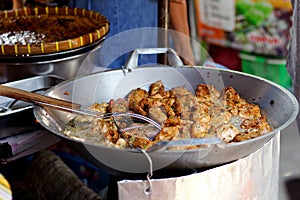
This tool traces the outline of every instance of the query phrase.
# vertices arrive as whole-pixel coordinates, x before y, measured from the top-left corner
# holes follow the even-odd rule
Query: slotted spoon
[[[152,134],[147,136],[150,139],[154,137],[161,129],[160,124],[149,118],[139,114],[127,112],[122,113],[115,112],[117,113],[105,113],[105,114],[92,110],[87,109],[82,107],[82,105],[68,101],[47,96],[35,93],[22,90],[8,86],[0,85],[0,95],[15,99],[20,100],[38,105],[44,107],[51,107],[56,109],[73,113],[80,115],[85,115],[94,117],[99,118],[106,118],[113,117],[115,121],[122,121],[122,118],[140,122],[145,126],[139,126],[121,127],[117,125],[122,135],[124,136],[124,132],[129,132],[133,129],[140,129],[144,127],[148,129],[147,124],[153,126],[156,130]],[[116,117],[119,120],[115,120]]]

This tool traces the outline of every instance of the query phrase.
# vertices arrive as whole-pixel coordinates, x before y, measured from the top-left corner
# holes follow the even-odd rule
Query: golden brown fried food
[[[107,113],[107,108],[108,110],[109,104],[107,103],[100,103],[102,104],[98,103],[95,103],[88,108],[88,109],[97,111],[98,112],[103,113]]]
[[[166,122],[168,118],[168,116],[164,107],[162,106],[153,106],[149,108],[149,117],[157,122],[161,125],[164,125]]]
[[[146,149],[152,145],[153,143],[152,141],[144,137],[132,137],[131,139],[130,137],[130,142],[133,148],[137,148]]]
[[[138,88],[131,91],[128,96],[129,108],[130,109],[134,111],[139,114],[146,116],[149,114],[146,111],[145,112],[141,106],[141,102],[144,98],[148,97],[148,93],[147,91],[140,88]]]
[[[228,99],[236,101],[236,102],[240,100],[240,96],[237,92],[233,87],[225,87],[221,98],[226,99]]]
[[[197,87],[196,91],[195,89],[195,94],[199,101],[202,102],[208,102],[217,100],[220,96],[220,92],[212,85],[203,84],[199,84]]]
[[[159,133],[158,133],[154,139],[154,141],[165,140],[171,140],[175,137],[179,135],[179,130],[178,126],[171,126],[167,127],[165,125]]]
[[[126,138],[129,138],[130,142],[126,142],[118,132],[113,120],[107,120],[89,121],[90,119],[77,118],[74,122],[80,125],[94,126],[88,129],[92,132],[85,135],[94,139],[96,134],[100,135],[111,144],[123,148],[130,146],[136,148],[148,148],[154,143],[161,140],[167,140],[191,138],[199,138],[215,136],[220,137],[225,143],[244,141],[270,132],[272,129],[265,116],[263,116],[258,105],[250,103],[243,99],[233,87],[225,87],[220,93],[213,85],[199,84],[195,90],[195,94],[184,87],[178,87],[165,91],[162,81],[158,81],[150,85],[149,91],[139,88],[132,90],[126,99],[121,99],[113,100],[108,103],[95,103],[89,108],[102,112],[135,112],[151,118],[162,125],[162,130],[155,136],[153,142],[148,138],[146,133],[138,129],[134,132],[126,133]],[[123,121],[123,126],[135,125],[133,121],[131,119]],[[71,135],[76,128],[70,126],[68,130],[66,127],[66,134]],[[179,149],[199,148],[203,146],[183,147]],[[78,133],[73,136],[79,137]],[[80,127],[81,132],[84,129]]]
[[[117,112],[127,112],[129,109],[128,101],[127,100],[123,98],[120,98],[116,100],[110,100],[108,110],[108,112],[114,113]]]
[[[164,87],[163,82],[159,80],[159,81],[156,82],[151,84],[150,86],[149,93],[150,96],[154,96],[154,95],[158,94],[162,96],[163,96],[165,91],[164,92]]]
[[[196,122],[192,123],[190,130],[190,134],[191,138],[201,138],[205,137],[208,133],[209,130],[211,126],[210,123],[203,123],[199,121],[194,121]]]

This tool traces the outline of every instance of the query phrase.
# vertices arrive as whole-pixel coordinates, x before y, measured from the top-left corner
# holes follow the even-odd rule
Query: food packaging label
[[[234,0],[220,0],[216,1],[206,0],[201,0],[200,3],[200,12],[202,21],[205,25],[221,29],[228,31],[233,31],[235,26],[235,4]]]
[[[195,0],[194,2],[198,36],[200,39],[209,43],[232,48],[253,53],[271,56],[285,57],[288,52],[288,46],[292,22],[291,18],[292,12],[292,7],[289,0]]]

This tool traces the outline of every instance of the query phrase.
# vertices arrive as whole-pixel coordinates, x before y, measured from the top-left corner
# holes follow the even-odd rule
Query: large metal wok
[[[193,91],[199,83],[212,84],[220,90],[226,86],[233,86],[241,96],[249,102],[258,104],[274,129],[273,131],[265,135],[243,142],[228,144],[216,144],[206,148],[189,150],[167,151],[156,151],[149,153],[152,163],[153,170],[168,169],[197,169],[215,166],[237,160],[246,156],[254,152],[260,148],[281,130],[289,125],[295,118],[298,112],[298,103],[294,96],[287,90],[276,84],[262,78],[235,71],[221,69],[202,67],[183,67],[182,63],[172,49],[138,49],[133,52],[126,65],[122,69],[105,71],[81,77],[76,78],[63,82],[47,91],[46,95],[79,103],[84,106],[88,106],[96,102],[106,102],[114,98],[124,97],[133,89],[139,87],[146,89],[152,83],[158,80],[162,80],[167,89],[179,86],[184,86]],[[45,110],[39,107],[35,107],[34,113],[38,121],[47,129],[62,138],[81,154],[86,159],[98,166],[107,170],[112,174],[135,173],[144,173],[149,171],[150,163],[145,154],[138,150],[131,150],[114,148],[103,145],[96,145],[75,140],[67,137],[62,132],[66,123],[73,117],[72,114],[50,109]],[[162,53],[168,53],[171,66],[158,65],[154,66],[145,66],[137,68],[138,58],[138,54]]]

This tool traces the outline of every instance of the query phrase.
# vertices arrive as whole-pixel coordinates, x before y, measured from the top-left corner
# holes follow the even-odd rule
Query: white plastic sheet
[[[160,199],[167,200],[193,200],[197,199],[224,200],[253,200],[278,199],[279,195],[279,155],[280,149],[279,147],[280,141],[279,133],[260,149],[257,151],[246,157],[231,163],[207,170],[203,172],[175,178],[155,179],[151,179],[151,183],[152,187],[150,193],[146,193],[145,191],[150,184],[147,180],[123,180],[118,183],[119,200],[145,200],[143,199],[156,200]]]

